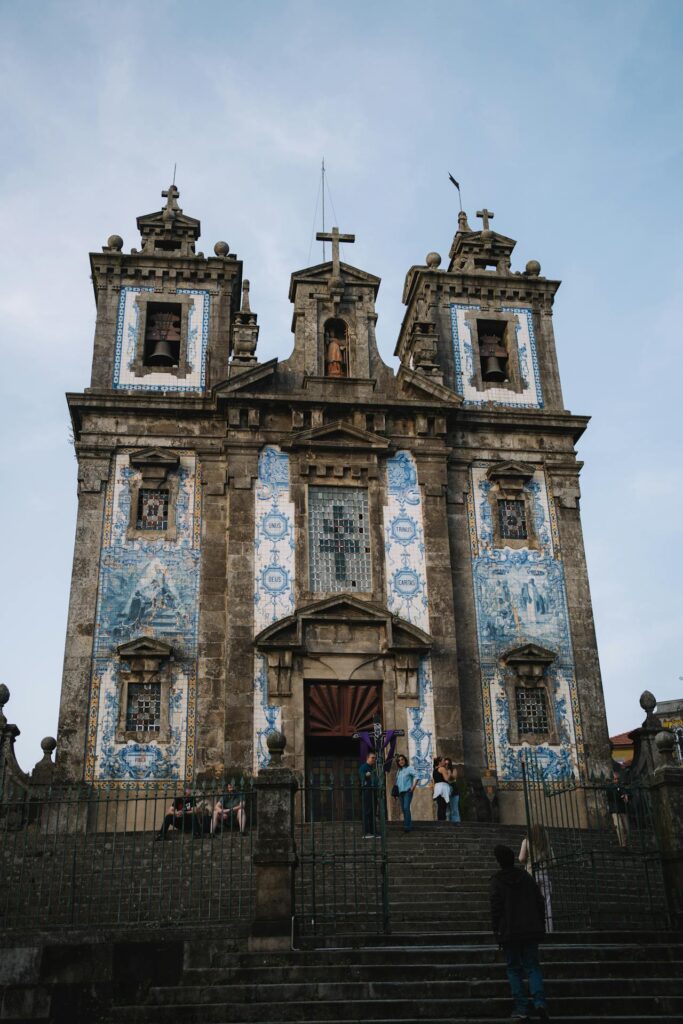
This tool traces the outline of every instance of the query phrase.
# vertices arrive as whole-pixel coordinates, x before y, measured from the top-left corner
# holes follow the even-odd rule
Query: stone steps
[[[414,935],[391,936],[390,944],[260,954],[237,952],[219,939],[186,950],[184,973],[177,986],[152,988],[145,1006],[120,1006],[106,1024],[169,1024],[181,1023],[232,1024],[262,1021],[284,1024],[301,1021],[337,1022],[346,1021],[425,1023],[491,1024],[509,1016],[511,1003],[502,954],[490,940],[490,934],[450,934],[429,947],[416,945]],[[683,938],[668,933],[645,932],[625,938],[616,931],[588,936],[553,935],[541,952],[551,1019],[568,1024],[601,1021],[616,1024],[669,1024],[683,1017]]]

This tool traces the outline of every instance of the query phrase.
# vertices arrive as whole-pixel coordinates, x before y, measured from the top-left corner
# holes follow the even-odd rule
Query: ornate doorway
[[[355,732],[371,729],[374,714],[381,714],[381,690],[379,682],[360,682],[313,681],[305,683],[306,775],[311,795],[307,817],[326,820],[351,820],[358,817],[358,786],[359,742],[352,737]]]

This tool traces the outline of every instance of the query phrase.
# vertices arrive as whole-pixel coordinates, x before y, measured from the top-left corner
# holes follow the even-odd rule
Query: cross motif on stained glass
[[[340,580],[345,580],[347,576],[347,554],[358,554],[360,550],[359,541],[353,537],[355,530],[355,525],[352,519],[346,517],[344,507],[340,505],[332,505],[332,518],[324,518],[322,523],[323,531],[327,536],[320,538],[319,545],[320,551],[333,554],[335,566],[335,579]]]

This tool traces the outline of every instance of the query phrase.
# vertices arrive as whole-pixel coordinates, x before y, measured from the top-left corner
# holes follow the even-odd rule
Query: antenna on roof
[[[175,185],[177,163],[174,163],[173,179],[172,184]]]
[[[322,233],[325,233],[325,169],[324,156],[322,160],[321,175],[322,199]],[[325,241],[322,242],[323,252],[323,264],[325,261],[326,256],[325,249]]]

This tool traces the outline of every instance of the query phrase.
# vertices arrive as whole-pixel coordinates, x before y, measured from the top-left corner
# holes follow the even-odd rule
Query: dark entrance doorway
[[[381,714],[381,695],[380,684],[375,682],[361,682],[357,683],[312,681],[306,684],[305,700],[306,754],[306,773],[310,796],[307,817],[319,820],[352,820],[359,817],[359,787],[358,783],[359,741],[352,739],[354,733],[371,729],[374,715]]]

